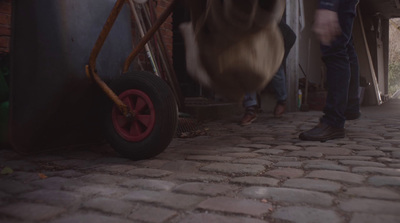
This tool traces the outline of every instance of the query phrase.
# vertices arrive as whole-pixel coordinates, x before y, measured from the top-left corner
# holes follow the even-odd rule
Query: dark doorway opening
[[[173,65],[176,74],[184,97],[196,97],[203,96],[202,87],[194,80],[187,74],[186,67],[185,50],[184,41],[180,31],[179,26],[181,23],[190,21],[190,14],[189,10],[185,8],[183,4],[178,4],[174,11],[173,16]]]

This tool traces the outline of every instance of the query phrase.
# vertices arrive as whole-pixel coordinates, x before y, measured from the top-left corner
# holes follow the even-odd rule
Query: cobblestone
[[[256,177],[249,176],[245,177],[242,177],[234,178],[229,182],[233,183],[246,185],[250,185],[267,186],[277,186],[279,182],[279,180],[273,178],[263,177]]]
[[[58,160],[53,162],[54,165],[59,167],[67,169],[70,168],[74,168],[83,169],[92,168],[96,167],[96,163],[93,161],[89,161],[81,162],[84,160],[78,159],[66,159],[64,160]]]
[[[259,154],[253,153],[247,152],[249,153],[225,153],[224,156],[226,156],[236,158],[255,158],[260,156]]]
[[[143,189],[152,190],[171,190],[174,186],[175,188],[176,184],[172,182],[160,180],[150,179],[132,179],[134,180],[130,180],[123,183],[120,185],[130,188],[135,187]]]
[[[250,198],[265,199],[271,199],[275,201],[292,203],[296,204],[299,203],[303,203],[317,205],[326,207],[332,205],[333,199],[330,195],[324,193],[305,190],[299,189],[281,188],[260,187],[248,187],[241,192],[245,195]]]
[[[371,150],[369,151],[361,151],[357,153],[357,155],[362,156],[368,156],[377,157],[381,157],[387,155],[384,152],[376,150]]]
[[[266,172],[265,174],[279,179],[294,178],[298,178],[303,176],[304,175],[304,171],[300,169],[288,168],[280,168],[282,169],[277,169]]]
[[[354,167],[352,171],[356,173],[367,173],[380,174],[392,176],[400,176],[400,169],[389,168],[371,167]]]
[[[1,207],[0,206],[0,211],[3,215],[7,215],[12,217],[26,221],[36,221],[47,220],[65,212],[67,210],[61,207],[54,207],[46,205],[41,204],[27,203],[14,203],[16,204],[11,204]]]
[[[167,207],[174,209],[184,209],[188,208],[193,207],[205,199],[201,197],[192,195],[188,195],[178,194],[168,192],[150,191],[142,191],[138,190],[140,191],[135,191],[128,194],[122,196],[122,199],[131,201],[135,201],[149,203],[158,204],[162,206]]]
[[[400,215],[400,204],[399,202],[389,201],[380,200],[364,199],[354,198],[347,201],[344,201],[340,202],[339,207],[343,210],[347,212],[357,212],[377,214],[399,215]]]
[[[364,156],[326,156],[326,159],[331,160],[350,160],[367,161],[372,160],[372,157]]]
[[[195,156],[189,156],[185,158],[189,160],[206,161],[223,162],[230,161],[234,159],[233,157],[221,156],[210,156],[202,155],[199,155]]]
[[[232,186],[215,184],[199,183],[186,183],[178,186],[173,190],[176,192],[188,194],[200,195],[207,196],[211,196],[224,195],[232,191],[237,189],[236,187]]]
[[[75,178],[80,177],[84,175],[85,174],[79,171],[73,170],[63,170],[61,171],[56,171],[52,172],[48,171],[44,172],[46,176],[51,177],[56,177],[71,178]]]
[[[317,171],[313,171],[305,177],[313,178],[317,178],[330,180],[343,182],[357,184],[362,184],[365,179],[365,177],[361,175],[357,175],[357,174],[339,171],[319,170],[315,170]]]
[[[395,158],[400,159],[400,151],[395,151],[397,152],[392,152],[392,157]]]
[[[282,185],[285,187],[297,188],[315,191],[328,192],[337,192],[342,188],[341,184],[334,182],[322,180],[318,180],[301,178],[302,179],[292,179],[286,180],[284,184]]]
[[[338,162],[344,165],[355,166],[359,166],[376,167],[385,167],[386,165],[381,163],[368,161],[364,161],[350,160],[341,160]]]
[[[215,172],[233,175],[237,175],[250,174],[254,175],[259,173],[265,170],[265,167],[261,165],[240,164],[219,163],[214,163],[201,168],[200,170],[208,172]]]
[[[391,146],[390,144],[379,141],[370,141],[363,139],[359,139],[362,140],[358,143],[361,145],[371,146],[378,147],[384,147]]]
[[[129,180],[129,178],[120,176],[105,174],[92,174],[90,175],[86,175],[79,178],[81,181],[89,183],[106,184],[110,184],[121,183],[125,181]]]
[[[386,215],[367,214],[359,213],[355,213],[352,218],[350,223],[376,223],[380,222],[389,223],[396,223],[400,222],[400,216]]]
[[[260,113],[258,120],[251,125],[243,127],[237,124],[241,115],[203,123],[207,135],[190,138],[174,138],[166,150],[154,158],[138,161],[133,161],[120,156],[107,144],[70,147],[59,151],[23,156],[11,150],[0,149],[0,170],[6,167],[12,168],[12,173],[0,173],[0,222],[15,223],[30,222],[51,223],[124,222],[145,223],[267,223],[310,222],[345,223],[400,222],[400,156],[400,112],[400,99],[390,114],[384,109],[387,103],[377,108],[364,106],[362,119],[346,123],[346,138],[321,143],[298,140],[299,133],[315,126],[321,113],[316,111],[287,113],[280,119],[273,118],[270,113]]]
[[[274,165],[274,166],[279,167],[286,167],[295,168],[299,168],[304,164],[301,162],[289,162],[281,161],[275,164]]]
[[[308,164],[303,167],[306,169],[320,169],[327,170],[344,171],[349,171],[349,169],[348,167],[335,164]]]
[[[70,222],[79,223],[85,223],[89,222],[104,223],[111,223],[109,222],[118,223],[129,223],[132,221],[125,219],[124,219],[117,217],[112,217],[100,214],[82,214],[79,213],[68,216],[62,217],[53,221],[50,222],[53,223],[72,223]]]
[[[69,188],[69,187],[84,186],[87,184],[77,179],[72,179],[61,177],[50,177],[45,179],[33,181],[32,184],[33,185],[37,187],[43,188],[51,190],[59,190]]]
[[[313,159],[309,160],[304,160],[303,163],[307,165],[324,165],[337,164],[337,162],[335,161],[330,160],[316,159]]]
[[[2,179],[0,185],[0,191],[11,194],[19,194],[24,192],[31,191],[35,189],[36,188],[28,184],[24,184],[13,180],[6,180]]]
[[[398,169],[400,168],[400,164],[390,164],[387,166]]]
[[[351,150],[349,149],[337,147],[310,147],[305,149],[307,150],[305,151],[317,153],[321,153],[325,155],[339,156],[344,155],[349,155],[351,152]]]
[[[276,155],[284,153],[284,150],[276,149],[261,149],[263,150],[259,150],[255,151],[256,153],[265,154]]]
[[[235,217],[218,215],[214,214],[203,213],[201,214],[193,214],[186,217],[182,220],[178,222],[181,223],[203,223],[207,222],[230,223],[266,223],[266,221],[251,218],[239,217]]]
[[[400,177],[396,177],[382,176],[373,176],[368,179],[368,181],[369,183],[376,186],[400,186]]]
[[[101,198],[95,198],[90,200],[83,203],[83,207],[88,208],[89,208],[101,211],[105,213],[108,213],[120,215],[124,215],[128,213],[133,209],[133,205],[131,203],[119,200],[120,199],[103,198],[99,197]]]
[[[332,147],[336,147],[337,145],[338,144],[326,142],[322,143],[317,141],[299,141],[294,143],[296,144],[294,145],[299,146],[306,146],[304,147],[317,146]],[[310,126],[310,128],[314,127],[317,123],[315,123],[315,125]],[[308,128],[305,128],[305,130],[308,130]]]
[[[291,207],[281,207],[277,209],[273,215],[274,218],[285,220],[298,223],[322,222],[327,223],[339,223],[343,222],[343,218],[342,218],[336,213],[334,211],[314,208],[297,206]]]
[[[165,222],[173,218],[178,215],[178,212],[171,210],[167,209],[148,206],[140,206],[132,211],[133,213],[128,217],[131,219],[136,220],[141,222],[145,222],[156,223]]]
[[[125,173],[126,172],[138,168],[132,165],[126,164],[111,164],[113,165],[104,166],[94,167],[93,169],[100,172],[109,172],[117,174]]]
[[[2,163],[2,166],[6,166],[13,169],[13,170],[24,171],[37,171],[39,168],[39,166],[29,161],[23,160],[13,160],[11,161],[7,161]]]
[[[296,151],[289,153],[288,156],[300,157],[309,158],[319,158],[323,156],[323,154],[319,152],[305,151]]]
[[[273,163],[270,161],[262,159],[251,159],[245,158],[243,159],[238,159],[233,161],[233,163],[246,164],[257,164],[262,165],[268,167],[270,167]]]
[[[81,196],[77,194],[70,192],[54,190],[39,190],[31,192],[30,192],[20,195],[19,198],[24,199],[26,199],[37,202],[43,202],[47,204],[56,206],[67,207],[77,206],[80,204],[81,200]]]
[[[285,150],[291,151],[295,151],[302,150],[302,147],[298,146],[288,145],[282,145],[274,147],[274,149]]]
[[[215,211],[231,213],[238,214],[248,215],[261,217],[262,215],[267,214],[272,207],[272,205],[267,203],[263,203],[251,200],[236,199],[232,198],[222,197],[218,197],[214,198],[211,198],[204,201],[198,205],[198,208]]]
[[[130,192],[131,190],[127,188],[115,187],[117,186],[109,185],[101,185],[93,184],[95,185],[80,186],[67,188],[71,191],[76,192],[80,194],[82,194],[82,196],[96,196],[115,197],[119,197]]]
[[[400,148],[394,147],[383,147],[378,149],[384,152],[399,152],[400,150]]]
[[[22,182],[26,184],[26,183],[30,183],[34,181],[40,180],[41,179],[39,174],[43,174],[45,173],[41,173],[34,171],[34,172],[16,171],[12,176],[14,177],[10,178],[8,178],[15,181]]]
[[[161,170],[157,169],[148,169],[144,168],[146,169],[135,169],[127,172],[127,174],[142,177],[159,178],[167,176],[173,173],[170,171]]]
[[[400,159],[396,159],[384,157],[380,157],[379,159],[378,157],[378,161],[386,163],[400,163]]]
[[[263,156],[265,157],[261,157],[259,158],[263,158],[267,160],[275,162],[286,161],[290,162],[293,161],[298,161],[298,158],[297,157],[293,157],[279,156]]]
[[[221,182],[226,180],[229,178],[222,176],[209,175],[201,174],[188,174],[184,173],[186,174],[177,174],[175,177],[176,179],[184,181],[195,182]]]
[[[346,195],[347,194],[354,196],[362,197],[367,198],[383,199],[390,200],[400,200],[400,194],[386,189],[377,188],[367,187],[358,187],[356,188],[351,188],[346,191]]]
[[[264,144],[259,144],[253,143],[251,144],[239,144],[236,146],[240,147],[244,147],[256,149],[268,149],[272,146]]]
[[[346,148],[353,150],[375,150],[377,149],[373,146],[369,146],[361,145],[354,144],[356,145],[345,145],[341,147]]]

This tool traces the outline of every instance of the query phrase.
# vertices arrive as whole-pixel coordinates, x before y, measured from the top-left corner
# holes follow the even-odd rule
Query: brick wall
[[[172,20],[172,16],[169,16],[165,23],[160,27],[160,32],[163,38],[167,51],[169,56],[172,57],[173,45],[173,31],[172,33],[173,27]],[[164,11],[169,4],[170,4],[171,0],[158,0],[158,4],[156,10],[158,17]]]
[[[168,58],[168,59],[172,65],[173,45],[173,26],[172,13],[158,30],[162,37]],[[172,0],[149,0],[151,4],[149,5],[155,7],[155,13],[158,19],[168,6]],[[153,70],[151,65],[144,50],[137,56],[141,64],[141,68],[148,71],[153,72]],[[133,17],[133,31],[136,44],[138,43],[141,38],[138,31],[135,29],[136,25]],[[158,55],[158,51],[156,49],[156,60],[160,63]],[[164,72],[161,67],[160,73],[161,71],[162,77]],[[151,40],[149,44],[153,44],[153,40]]]
[[[11,26],[11,1],[13,0],[0,0],[0,53],[8,53],[9,51],[10,46]]]

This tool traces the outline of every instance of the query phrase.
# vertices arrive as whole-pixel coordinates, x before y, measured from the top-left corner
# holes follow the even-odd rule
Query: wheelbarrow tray
[[[85,66],[89,60],[90,53],[103,26],[116,0],[19,0],[13,2],[13,19],[10,103],[10,112],[9,125],[10,141],[14,149],[23,153],[30,153],[62,148],[72,145],[101,142],[103,138],[101,131],[103,122],[102,117],[107,99],[104,94],[85,74]],[[125,5],[115,23],[99,55],[97,68],[102,79],[106,82],[121,73],[125,59],[132,49],[132,40],[131,23],[129,7]]]

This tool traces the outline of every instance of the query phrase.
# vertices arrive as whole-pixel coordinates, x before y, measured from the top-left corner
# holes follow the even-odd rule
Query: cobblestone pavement
[[[82,222],[111,223],[137,222],[142,223],[170,222],[175,223],[213,223],[310,222],[338,223],[342,222],[359,223],[400,223],[400,100],[394,100],[379,107],[364,107],[362,119],[346,123],[347,138],[322,143],[301,141],[297,138],[299,133],[314,126],[322,112],[317,111],[288,113],[282,119],[276,119],[264,112],[254,124],[244,127],[237,125],[240,116],[231,117],[220,121],[204,123],[209,135],[185,139],[175,139],[164,153],[152,159],[140,161],[131,161],[119,156],[107,145],[72,148],[50,153],[28,156],[21,156],[10,150],[0,150],[0,166],[3,172],[0,177],[0,222],[14,223],[23,222],[78,223]]]

